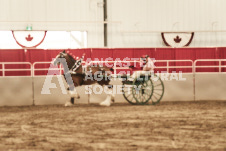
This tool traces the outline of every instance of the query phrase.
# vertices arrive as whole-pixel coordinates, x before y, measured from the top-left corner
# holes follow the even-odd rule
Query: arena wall
[[[0,77],[0,106],[15,106],[28,105],[32,105],[33,103],[33,96],[34,94],[32,81],[32,77]]]
[[[225,82],[226,80],[226,74],[224,73],[196,73],[195,76],[195,100],[226,100],[226,92],[225,94],[226,86]]]
[[[64,94],[59,84],[58,78],[55,76],[53,77],[51,83],[56,83],[56,88],[50,88],[50,94],[42,94],[42,90],[45,82],[46,76],[39,76],[35,77],[0,77],[0,97],[0,106],[11,106],[34,105],[63,104],[70,99],[70,94]],[[223,81],[226,81],[226,73],[196,73],[194,77],[194,75],[190,73],[183,73],[182,77],[187,79],[184,81],[179,81],[173,80],[163,81],[165,89],[164,95],[161,101],[191,101],[221,100],[226,100],[226,95],[225,91],[226,87]],[[92,93],[91,95],[85,94],[85,86],[75,88],[80,95],[80,99],[76,100],[75,103],[99,103],[105,99],[107,95],[104,92],[100,94],[96,94]],[[126,102],[122,94],[116,94],[115,99],[116,102]],[[120,85],[121,83],[120,78],[112,81],[112,85]],[[67,88],[65,80],[61,77],[64,83],[65,89]],[[169,73],[169,78],[171,75]],[[193,78],[195,77],[195,81]]]
[[[224,92],[225,88],[224,82],[225,80],[225,71],[226,71],[224,58],[226,58],[226,47],[218,47],[216,48],[111,48],[113,49],[105,48],[98,48],[76,49],[70,50],[68,51],[77,56],[81,56],[85,52],[87,58],[91,58],[92,60],[110,57],[114,59],[118,58],[123,59],[126,57],[136,58],[142,55],[147,54],[156,59],[158,61],[162,59],[163,63],[156,62],[156,72],[167,71],[166,66],[167,59],[175,61],[180,60],[188,60],[194,63],[187,64],[186,62],[172,62],[168,64],[173,67],[168,69],[170,75],[174,71],[178,72],[183,71],[183,77],[187,79],[186,81],[164,80],[165,92],[162,101],[172,101],[205,100],[226,100],[226,96]],[[57,77],[53,77],[52,82],[56,83],[56,88],[51,88],[51,94],[41,94],[41,93],[49,66],[49,62],[62,50],[48,50],[30,49],[25,52],[22,48],[17,50],[0,50],[0,92],[1,96],[0,101],[0,106],[9,105],[32,105],[61,104],[70,99],[70,94],[62,94]],[[85,95],[85,86],[77,88],[77,90],[81,96],[80,100],[76,100],[77,103],[98,103],[106,98],[106,94],[97,94]],[[20,63],[27,62],[26,71],[21,71],[24,65],[13,64],[10,66],[5,65],[3,70],[3,64],[7,62],[11,63],[15,61]],[[116,96],[116,102],[125,102],[125,100],[121,94]],[[41,63],[45,61],[47,64],[40,64],[43,66],[32,66],[32,64],[37,63],[38,60]],[[121,84],[119,79],[111,82],[117,85]],[[202,68],[196,68],[195,71],[193,65],[200,66],[205,66]],[[196,62],[196,59],[206,59],[206,61]],[[37,71],[33,69],[45,68],[46,70]],[[163,70],[159,70],[160,65],[164,67]],[[188,68],[181,68],[184,66],[191,66]],[[212,62],[209,60],[218,60],[218,61]]]
[[[162,101],[189,101],[194,100],[194,95],[193,90],[194,92],[193,81],[193,74],[191,73],[184,73],[180,76],[184,79],[187,79],[185,80],[174,80],[176,79],[170,80],[171,74],[169,74],[169,80],[163,80],[165,89],[164,95],[162,99]],[[177,76],[178,77],[179,77],[178,73]]]
[[[64,84],[64,87],[61,87],[57,76],[53,76],[51,79],[51,83],[53,83],[57,86],[54,88],[49,88],[50,92],[50,93],[44,91],[46,76],[37,76],[39,77],[34,77],[34,99],[35,105],[39,105],[56,104],[63,104],[67,101],[70,100],[70,95],[68,94],[66,82],[63,77],[64,76],[60,76],[60,77]],[[84,95],[84,87],[80,87],[76,89],[78,93],[79,93],[81,97],[80,99],[75,102],[77,103],[87,103],[88,101],[88,96],[86,95]],[[49,86],[48,84],[47,86]]]

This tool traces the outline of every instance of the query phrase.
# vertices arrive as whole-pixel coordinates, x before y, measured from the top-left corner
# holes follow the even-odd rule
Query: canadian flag
[[[194,32],[164,32],[161,33],[163,41],[164,42],[166,46],[175,47],[184,47],[189,46],[192,41],[192,40],[194,36]]]
[[[36,47],[41,44],[44,40],[46,35],[46,31],[12,31],[13,36],[17,43],[19,45],[24,48],[31,48]]]

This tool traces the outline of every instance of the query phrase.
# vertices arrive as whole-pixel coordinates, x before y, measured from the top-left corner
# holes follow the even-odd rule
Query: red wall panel
[[[83,49],[68,49],[67,51],[71,52],[71,54],[75,56],[76,57],[77,57],[81,58],[84,53],[85,53],[85,61],[87,57],[88,58],[91,58],[91,49],[89,48],[85,48]]]
[[[13,49],[10,49],[6,50],[0,50],[0,62],[23,62],[25,59],[25,54],[23,49],[15,49],[11,50]]]
[[[196,60],[199,59],[218,59],[218,56],[216,52],[216,48],[194,48],[195,50]],[[202,72],[216,72],[219,70],[216,68],[199,68],[195,71]],[[218,63],[216,62],[198,62],[197,65],[206,66],[211,66],[218,65]]]
[[[179,48],[175,49],[175,60],[190,60],[194,61],[196,58],[195,49],[193,48]],[[178,66],[190,66],[193,64],[189,62],[176,62],[175,65]],[[192,72],[192,68],[183,68],[179,69],[176,69],[176,72],[180,72],[178,71],[185,72]]]
[[[219,59],[226,59],[226,48],[222,47],[223,48],[216,48],[216,51],[218,55]]]
[[[196,58],[194,59],[215,59],[219,57],[216,55],[216,48],[194,48],[195,52],[195,54]]]
[[[157,49],[153,48],[138,48],[134,49],[134,56],[135,58],[139,58],[143,55],[148,55],[152,58],[155,58],[155,50]]]
[[[113,49],[103,48],[95,48],[91,49],[91,58],[92,60],[99,59],[99,60],[104,59],[110,57],[112,58],[113,56]]]
[[[155,53],[155,60],[174,60],[175,58],[175,49],[173,48],[156,48]],[[157,63],[156,61],[155,66],[166,66],[166,63]],[[157,69],[154,71],[158,72],[167,71],[167,69],[165,68],[161,69]],[[170,72],[176,70],[174,69],[170,69]],[[175,65],[175,63],[171,63],[171,65]]]
[[[175,49],[173,48],[156,48],[155,55],[155,59],[158,60],[174,60],[175,58]]]
[[[219,47],[221,48],[216,48],[216,51],[218,55],[219,60],[220,59],[226,59],[226,48],[224,47]],[[226,67],[224,67],[222,68],[221,69],[222,72],[226,72]],[[220,64],[226,66],[226,61],[224,61]]]
[[[90,57],[93,61],[96,58],[100,59],[102,58],[104,59],[110,57],[114,59],[118,58],[122,60],[127,57],[130,58],[140,58],[142,55],[147,54],[152,58],[154,58],[157,60],[184,60],[186,59],[194,61],[198,59],[226,59],[226,47],[220,47],[218,48],[116,48],[112,49],[104,48],[97,48],[75,49],[67,49],[73,56],[77,57],[81,57],[84,52],[86,54],[85,59]],[[62,49],[49,50],[37,49],[29,49],[25,52],[24,49],[9,49],[7,50],[0,50],[0,62],[28,62],[32,63],[40,61],[40,62],[47,61],[51,61],[58,53],[62,51]],[[217,72],[219,70],[216,68],[207,69],[203,68],[201,69],[197,69],[197,71],[213,72]],[[196,65],[218,65],[218,62],[201,62]],[[10,65],[6,68],[19,68],[17,69],[24,68],[28,68],[23,65]],[[19,71],[13,73],[9,71],[5,73],[8,75],[22,75],[25,74]],[[182,66],[186,66],[191,64],[188,63],[171,63],[171,65]],[[177,71],[190,72],[190,69],[171,69],[171,71]],[[163,63],[156,63],[157,66],[166,65]],[[226,66],[226,61],[221,63]],[[226,71],[226,68],[222,68],[222,71]],[[48,65],[44,65],[43,67],[48,67]],[[25,72],[26,75],[31,73]],[[0,70],[2,67],[0,65]],[[158,70],[161,71],[163,70]]]
[[[23,49],[13,49],[15,50],[10,49],[8,50],[0,50],[0,62],[24,62],[26,57],[26,56]],[[26,71],[5,71],[5,75],[8,76],[14,76],[18,75],[22,76],[30,74]],[[30,68],[26,65],[17,65],[13,64],[15,65],[5,65],[5,68],[8,69],[20,69],[27,68],[25,69]],[[1,69],[2,69],[2,65],[0,68]]]
[[[134,58],[134,49],[132,48],[115,48],[113,51],[113,59],[115,60],[117,58],[121,60],[122,60],[127,57],[130,58]]]

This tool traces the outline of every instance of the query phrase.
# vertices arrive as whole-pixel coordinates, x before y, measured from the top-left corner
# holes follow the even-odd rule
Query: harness
[[[89,73],[90,74],[92,74],[92,66],[88,66],[89,70],[89,72],[87,68],[87,65],[84,65],[83,67],[82,62],[84,60],[84,56],[82,56],[79,60],[75,60],[75,62],[71,69],[70,69],[69,73],[72,74],[79,74],[86,75],[87,73],[88,71]],[[82,66],[82,73],[76,73],[76,69],[77,71],[80,66]],[[102,72],[103,75],[105,72],[104,67],[103,66],[99,66],[99,68]]]
[[[84,56],[82,56],[81,59],[75,61],[75,64],[73,65],[71,70],[74,72],[79,68],[82,63],[82,62],[84,58]]]

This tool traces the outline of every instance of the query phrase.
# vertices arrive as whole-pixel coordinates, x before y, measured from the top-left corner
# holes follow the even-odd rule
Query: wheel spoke
[[[162,84],[161,83],[157,85],[154,85],[154,87],[161,86]]]
[[[158,77],[158,80],[156,81],[153,80],[153,85],[154,83],[153,88],[154,88],[151,100],[152,101],[152,105],[154,105],[158,103],[162,98],[164,93],[164,86],[162,80],[156,75],[153,76]]]
[[[162,89],[153,89],[156,90],[164,90]]]
[[[152,94],[156,94],[160,96],[163,94],[160,94],[155,92]]]
[[[147,80],[141,76],[141,80],[139,80],[136,78],[135,77],[133,81],[131,81],[131,85],[127,83],[128,84],[124,84],[123,82],[124,87],[123,90],[123,95],[128,102],[132,104],[146,104],[150,99],[152,102],[152,104],[154,104],[158,103],[161,99],[164,93],[164,86],[161,80],[158,76],[154,75],[156,79],[156,77],[158,77],[157,81],[155,81],[150,78]],[[135,87],[131,87],[132,84]]]
[[[159,99],[153,94],[153,97],[157,100]],[[153,103],[153,100],[152,101]]]

